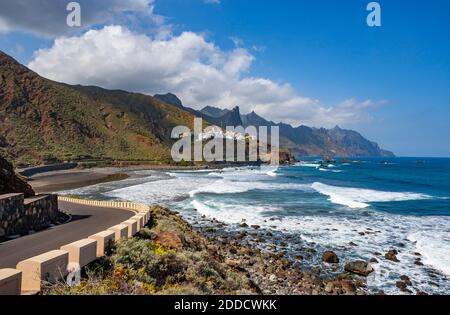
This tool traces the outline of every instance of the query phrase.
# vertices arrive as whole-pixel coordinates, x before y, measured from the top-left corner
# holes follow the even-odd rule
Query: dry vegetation
[[[153,207],[151,223],[134,238],[120,242],[107,257],[93,263],[86,268],[84,278],[79,285],[70,287],[63,283],[48,286],[43,294],[84,295],[146,295],[150,294],[173,295],[184,295],[188,294],[203,295],[279,294],[297,295],[348,294],[365,294],[365,284],[363,279],[347,274],[339,275],[336,279],[319,276],[321,270],[302,270],[295,266],[280,253],[271,253],[243,245],[236,241],[237,235],[226,240],[222,237],[208,238],[197,232],[177,214],[165,208]]]
[[[168,210],[157,207],[153,209],[153,219],[151,224],[140,232],[138,236],[118,243],[112,254],[88,266],[85,272],[86,276],[79,285],[70,287],[63,283],[49,286],[43,294],[86,295],[155,294],[255,294],[257,290],[245,273],[230,268],[202,236],[192,231],[189,225]]]

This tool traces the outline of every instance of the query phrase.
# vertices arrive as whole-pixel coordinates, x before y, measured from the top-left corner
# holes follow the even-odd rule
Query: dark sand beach
[[[226,165],[202,166],[183,166],[161,165],[144,165],[128,167],[116,167],[92,168],[86,169],[78,168],[74,169],[45,172],[34,175],[27,178],[28,182],[32,186],[36,193],[42,194],[45,193],[50,193],[79,188],[108,182],[112,182],[126,179],[133,175],[128,174],[136,170],[191,170],[214,169],[218,169],[228,166]]]
[[[106,182],[116,181],[125,179],[129,177],[123,170],[115,168],[105,168],[107,169],[69,170],[57,171],[39,174],[31,177],[28,180],[30,184],[37,193],[47,193],[79,188]]]

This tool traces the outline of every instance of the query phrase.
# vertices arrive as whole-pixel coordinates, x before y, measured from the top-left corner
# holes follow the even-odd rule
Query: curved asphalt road
[[[95,207],[59,202],[59,206],[60,210],[70,213],[73,217],[71,222],[50,228],[40,232],[2,243],[0,243],[0,268],[15,268],[18,262],[44,253],[48,251],[58,249],[62,246],[79,240],[107,229],[124,221],[135,215],[133,212],[125,210]]]

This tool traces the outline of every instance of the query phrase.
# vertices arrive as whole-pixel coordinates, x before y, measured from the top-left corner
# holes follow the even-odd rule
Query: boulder
[[[324,287],[325,292],[330,293],[332,293],[334,288],[334,283],[332,282],[330,282],[326,284],[325,289]]]
[[[333,284],[337,287],[341,287],[343,291],[347,294],[351,294],[355,292],[356,289],[354,284],[352,282],[348,281],[337,281]]]
[[[24,193],[25,198],[31,197],[35,195],[35,194],[32,188],[25,180],[15,173],[13,166],[7,160],[0,156],[0,194],[19,193]]]
[[[412,283],[409,277],[405,275],[402,275],[400,278],[401,280],[405,282],[408,286],[412,285]]]
[[[334,264],[339,263],[339,259],[337,255],[332,251],[325,251],[322,256],[322,261],[327,263]]]
[[[396,283],[396,287],[400,289],[401,290],[405,290],[407,287],[406,283],[405,283],[402,281],[397,281]]]
[[[395,250],[389,250],[385,255],[385,259],[395,262],[399,262],[399,261],[396,255],[399,253]]]
[[[337,275],[337,279],[342,280],[351,280],[353,278],[352,275],[346,273],[342,273],[342,274]]]
[[[396,283],[396,287],[400,289],[403,292],[412,293],[412,291],[408,289],[408,284],[406,282],[402,281],[397,281]]]
[[[374,269],[367,262],[363,261],[353,261],[346,264],[344,269],[348,272],[367,277],[368,275],[374,271]]]

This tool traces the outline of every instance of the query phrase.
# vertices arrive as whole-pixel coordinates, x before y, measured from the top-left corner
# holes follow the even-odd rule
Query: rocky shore
[[[137,237],[119,243],[107,257],[88,266],[85,271],[85,277],[79,285],[70,287],[62,283],[49,286],[43,294],[222,294],[226,295],[245,294],[267,295],[272,294],[299,295],[366,295],[363,273],[370,273],[369,265],[362,262],[356,262],[344,273],[334,278],[323,276],[318,268],[314,270],[304,270],[285,257],[283,253],[275,253],[240,244],[234,236],[210,237],[196,230],[176,213],[168,209],[155,206],[152,211],[152,220],[148,227],[142,230]],[[323,259],[331,265],[340,259],[331,252],[323,253]]]
[[[271,232],[262,231],[258,225],[249,226],[245,222],[241,223],[242,230],[238,232],[228,232],[220,231],[225,225],[213,219],[211,220],[204,218],[217,227],[208,227],[200,228],[201,235],[206,235],[208,240],[216,251],[223,257],[225,263],[231,267],[237,267],[247,275],[258,286],[260,294],[267,295],[367,295],[365,278],[373,271],[368,262],[352,261],[347,264],[348,271],[335,275],[326,274],[318,267],[310,268],[309,264],[303,264],[305,256],[316,255],[322,262],[323,268],[335,270],[340,260],[333,251],[326,251],[322,254],[317,252],[312,248],[306,247],[294,257],[289,256],[285,250],[287,244],[282,243],[280,248],[273,245],[267,246],[263,236],[272,237]]]

